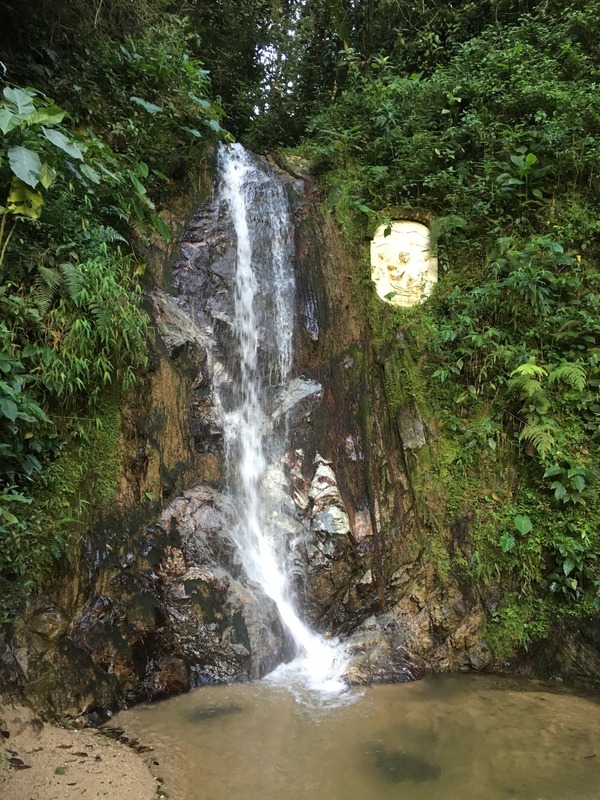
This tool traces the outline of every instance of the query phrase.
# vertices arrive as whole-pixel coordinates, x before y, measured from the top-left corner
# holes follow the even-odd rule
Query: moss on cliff
[[[453,280],[464,281],[466,274],[477,275],[480,264],[464,262],[442,280],[431,301],[413,309],[394,309],[377,299],[369,274],[366,235],[380,220],[369,220],[342,196],[335,209],[341,218],[340,229],[350,257],[354,301],[368,323],[371,372],[370,391],[381,380],[387,414],[402,443],[416,523],[410,513],[402,525],[403,535],[386,540],[384,558],[396,563],[413,557],[415,541],[421,549],[421,558],[434,565],[441,586],[453,579],[486,608],[485,638],[499,661],[509,660],[547,638],[552,627],[562,622],[575,631],[580,623],[598,617],[597,585],[600,536],[597,530],[598,500],[594,490],[594,475],[588,468],[594,444],[582,447],[581,423],[565,404],[570,392],[551,402],[566,445],[577,457],[556,451],[546,462],[548,479],[539,465],[539,451],[522,437],[523,422],[501,389],[511,376],[499,377],[495,388],[464,382],[461,363],[452,372],[452,338],[444,347],[443,338],[456,321],[447,299]],[[394,443],[391,439],[372,451],[377,485],[374,495],[385,496],[392,487],[387,461]],[[372,428],[373,401],[363,397],[363,429]],[[572,490],[571,502],[564,502],[563,495]]]

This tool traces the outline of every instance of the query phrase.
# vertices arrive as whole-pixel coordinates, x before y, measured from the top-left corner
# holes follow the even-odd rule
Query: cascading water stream
[[[234,375],[232,397],[224,403],[225,445],[229,486],[237,503],[240,520],[234,535],[247,573],[275,603],[284,624],[294,640],[299,658],[279,670],[279,674],[294,678],[313,688],[336,693],[344,686],[341,676],[344,664],[342,650],[310,630],[297,614],[288,593],[283,563],[283,531],[277,529],[278,512],[265,489],[269,467],[280,462],[286,443],[271,429],[265,408],[269,387],[285,385],[291,370],[294,315],[294,283],[290,241],[292,227],[287,196],[281,183],[269,174],[257,168],[249,154],[239,145],[219,149],[218,161],[221,179],[221,197],[226,205],[237,239],[234,330],[238,358],[232,369]],[[255,231],[259,223],[263,230],[259,241]]]

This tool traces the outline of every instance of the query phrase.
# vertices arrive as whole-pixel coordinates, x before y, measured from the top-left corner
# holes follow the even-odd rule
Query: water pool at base
[[[334,701],[307,696],[302,702],[286,689],[266,682],[202,688],[174,699],[120,713],[115,720],[127,733],[154,747],[170,800],[355,800],[560,800],[598,800],[600,796],[600,700],[556,692],[539,683],[512,678],[455,675],[431,677],[414,683],[376,686],[351,691]]]

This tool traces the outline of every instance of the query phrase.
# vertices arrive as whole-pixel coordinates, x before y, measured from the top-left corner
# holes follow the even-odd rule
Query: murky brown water
[[[440,676],[409,684],[371,687],[349,695],[347,704],[329,708],[305,706],[284,689],[264,683],[205,688],[159,704],[139,707],[119,715],[116,722],[145,743],[154,745],[171,800],[362,800],[559,800],[598,800],[600,796],[600,706],[598,699],[551,693],[546,687],[526,681],[485,676]]]

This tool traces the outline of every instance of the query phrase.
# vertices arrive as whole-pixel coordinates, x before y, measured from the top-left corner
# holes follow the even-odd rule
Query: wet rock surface
[[[167,506],[157,525],[176,532],[181,541],[181,548],[170,548],[159,568],[167,613],[174,638],[190,667],[192,685],[260,677],[272,669],[288,655],[289,647],[275,606],[246,576],[230,532],[237,522],[232,504],[228,497],[210,487],[200,486],[187,492]]]
[[[122,460],[118,510],[112,515],[104,514],[86,536],[80,562],[18,620],[12,635],[0,634],[1,685],[22,688],[31,704],[50,713],[80,716],[96,723],[106,708],[182,692],[195,685],[260,677],[291,653],[275,609],[244,572],[232,535],[236,520],[232,499],[222,491],[225,471],[223,417],[230,410],[232,329],[236,243],[221,203],[215,196],[193,214],[171,262],[170,281],[149,295],[157,330],[155,366],[145,396],[122,412]],[[264,422],[266,433],[290,426],[291,447],[269,471],[264,481],[278,511],[277,525],[296,601],[304,617],[319,631],[348,639],[348,681],[356,683],[411,680],[427,672],[485,669],[495,665],[482,633],[494,605],[497,586],[481,597],[471,585],[435,570],[426,553],[431,498],[420,494],[414,479],[419,453],[426,453],[435,429],[411,399],[391,413],[386,400],[383,370],[365,327],[365,313],[355,305],[350,267],[333,222],[313,202],[311,185],[288,179],[296,210],[297,314],[294,379],[271,390]],[[557,637],[546,653],[534,654],[532,662],[542,673],[581,677],[600,674],[598,627],[584,626],[580,632]],[[470,556],[465,543],[470,517],[449,524],[447,550]],[[268,325],[258,330],[261,349],[269,346]]]
[[[403,574],[394,578],[398,583],[394,604],[387,610],[364,621],[348,639],[348,651],[350,655],[350,665],[347,676],[350,683],[367,683],[411,680],[430,672],[483,670],[493,662],[492,654],[482,635],[485,618],[483,610],[476,605],[468,608],[458,587],[451,583],[443,588],[437,585],[429,571],[413,564],[399,571]]]
[[[233,500],[222,492],[224,473],[224,416],[229,410],[235,364],[231,362],[236,242],[218,194],[194,213],[172,262],[172,283],[150,293],[161,353],[157,369],[162,383],[157,448],[169,447],[163,439],[187,441],[187,475],[197,474],[194,488],[174,492],[177,481],[160,486],[165,507],[151,525],[126,525],[118,518],[105,520],[87,542],[79,577],[72,588],[33,610],[18,626],[11,648],[15,681],[25,685],[30,699],[60,713],[89,715],[115,705],[169,696],[197,685],[259,677],[292,653],[274,608],[245,574],[231,534],[236,524]],[[415,568],[417,518],[404,454],[425,445],[426,429],[415,403],[402,407],[395,420],[389,419],[381,381],[370,348],[364,346],[364,321],[350,300],[352,294],[336,231],[313,208],[308,184],[305,198],[296,195],[298,316],[295,377],[270,391],[264,430],[289,427],[292,447],[265,475],[266,491],[277,511],[278,548],[286,553],[292,588],[303,616],[322,633],[351,637],[349,679],[354,682],[406,680],[430,670],[484,667],[491,659],[479,635],[484,619],[478,601],[466,602],[455,584],[442,585],[426,567]],[[147,494],[151,462],[139,424],[131,426],[132,451],[138,452],[123,480],[124,492],[134,504]],[[258,325],[259,349],[269,348],[269,325]],[[296,179],[289,184],[292,194],[303,188]],[[177,429],[170,421],[176,408]]]
[[[192,686],[261,677],[287,656],[289,649],[275,606],[247,579],[229,535],[235,521],[230,499],[211,487],[199,485],[167,505],[158,520],[146,530],[136,550],[114,552],[105,562],[87,602],[73,621],[69,621],[64,611],[55,607],[41,607],[16,631],[14,655],[25,680],[26,694],[33,703],[42,696],[51,710],[77,716],[84,713],[93,721],[94,710],[142,700],[152,700],[187,691]]]

